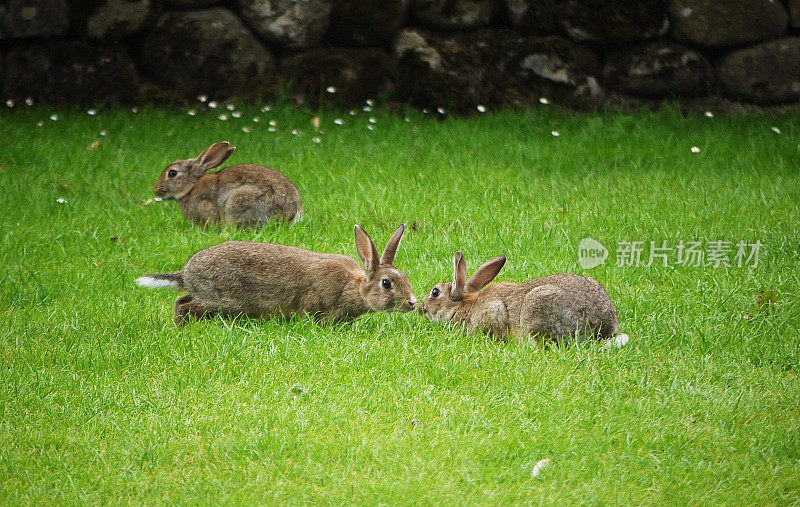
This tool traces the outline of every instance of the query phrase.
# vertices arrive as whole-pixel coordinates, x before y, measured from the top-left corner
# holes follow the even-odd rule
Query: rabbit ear
[[[355,236],[357,251],[364,265],[368,280],[378,267],[378,254],[377,249],[374,243],[364,230],[359,225],[355,225]]]
[[[466,264],[462,254],[459,250],[454,256],[454,276],[451,288],[451,297],[455,300],[460,298],[465,287],[466,279]]]
[[[393,234],[386,246],[380,259],[380,264],[393,264],[395,257],[398,248],[404,232],[405,225],[401,224]]]
[[[206,148],[196,160],[195,171],[201,174],[212,168],[219,166],[235,151],[236,147],[231,147],[228,142],[217,142]]]
[[[467,288],[470,290],[479,291],[496,277],[504,265],[507,259],[505,256],[497,256],[487,261],[477,269],[466,283]]]

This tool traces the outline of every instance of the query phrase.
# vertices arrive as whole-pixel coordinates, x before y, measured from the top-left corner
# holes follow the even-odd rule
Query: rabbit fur
[[[357,262],[347,256],[313,252],[285,245],[231,241],[202,250],[191,257],[181,272],[147,275],[136,280],[139,285],[152,288],[166,287],[189,292],[175,300],[173,321],[182,326],[191,315],[199,319],[219,314],[233,316],[244,315],[256,318],[266,318],[293,315],[311,315],[323,321],[349,320],[370,311],[413,311],[416,303],[407,275],[394,267],[394,259],[404,231],[404,225],[399,226],[392,236],[380,258],[374,243],[362,228],[356,224],[355,233],[357,251],[364,265],[363,270]]]
[[[466,276],[466,264],[461,252],[456,252],[454,259],[454,281],[436,284],[423,299],[418,310],[433,321],[459,324],[470,330],[481,330],[501,339],[510,337],[518,339],[533,335],[535,342],[540,338],[561,342],[576,336],[581,340],[591,336],[607,339],[617,334],[619,323],[616,307],[606,291],[598,281],[590,277],[564,273],[547,276],[520,283],[502,282],[488,285],[497,275],[507,259],[504,255],[486,261],[468,280]]]
[[[290,221],[302,218],[304,211],[298,190],[290,180],[278,171],[254,164],[243,164],[231,166],[212,173],[205,172],[222,164],[235,150],[228,142],[217,142],[208,147],[196,158],[175,161],[164,169],[153,189],[154,193],[162,199],[176,199],[183,214],[189,221],[197,225],[205,226],[219,222],[240,227],[259,227],[271,219]]]

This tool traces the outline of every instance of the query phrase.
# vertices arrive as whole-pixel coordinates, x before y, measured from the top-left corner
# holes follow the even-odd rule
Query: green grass
[[[308,502],[313,503],[795,503],[800,499],[800,207],[800,116],[682,117],[672,109],[653,114],[569,114],[546,108],[439,122],[409,112],[410,120],[377,111],[375,131],[366,130],[368,114],[344,115],[345,126],[334,125],[335,113],[322,113],[322,143],[312,143],[311,114],[280,106],[268,113],[245,107],[243,119],[216,120],[221,111],[191,117],[179,110],[105,110],[92,117],[81,111],[32,108],[0,111],[0,189],[0,503]],[[274,242],[355,256],[352,227],[360,222],[381,247],[401,221],[410,225],[396,260],[421,298],[434,282],[450,279],[453,251],[463,249],[470,270],[494,254],[510,257],[498,279],[516,281],[563,271],[591,274],[604,284],[619,308],[622,331],[632,336],[629,346],[608,351],[597,344],[546,349],[501,343],[431,323],[416,314],[370,314],[347,325],[321,327],[306,318],[287,322],[210,320],[178,329],[170,321],[175,292],[140,289],[132,282],[140,274],[178,270],[195,251],[231,239]],[[290,227],[268,226],[260,231],[204,230],[188,225],[174,203],[147,203],[157,176],[169,161],[194,155],[218,139],[239,147],[229,163],[256,162],[280,169],[298,185],[307,211],[305,221]],[[718,240],[764,243],[758,267],[616,267],[612,259],[618,241]],[[587,272],[577,264],[577,244],[585,236],[602,241],[612,252],[607,264]],[[533,479],[532,466],[545,457],[553,464]],[[271,119],[278,121],[278,133],[266,131]]]

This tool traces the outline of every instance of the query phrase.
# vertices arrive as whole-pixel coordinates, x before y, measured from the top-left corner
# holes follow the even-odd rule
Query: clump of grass
[[[797,117],[684,117],[671,110],[650,114],[567,114],[546,108],[528,112],[503,112],[436,123],[416,114],[306,112],[239,106],[240,113],[152,109],[83,111],[34,108],[1,111],[0,196],[0,353],[4,381],[0,387],[0,499],[5,503],[145,502],[518,503],[534,500],[557,503],[682,503],[791,503],[800,491],[799,271]],[[499,279],[517,281],[562,271],[590,274],[604,283],[619,309],[622,331],[632,336],[630,344],[619,350],[592,344],[544,349],[501,343],[427,322],[418,314],[372,314],[348,324],[322,328],[306,318],[281,322],[214,319],[178,329],[169,321],[174,293],[139,289],[132,281],[143,273],[176,270],[196,251],[229,239],[275,242],[355,256],[351,227],[358,222],[378,239],[402,222],[410,225],[396,262],[409,275],[419,298],[436,282],[450,278],[452,252],[461,248],[473,266],[496,254],[510,257]],[[269,225],[258,231],[195,228],[184,220],[174,203],[152,203],[151,187],[164,165],[224,139],[239,147],[229,163],[256,162],[281,170],[298,185],[308,213],[304,221],[291,227]],[[615,266],[614,247],[622,241],[759,241],[765,245],[758,267]],[[577,243],[587,236],[606,244],[612,258],[587,272],[577,264]],[[545,458],[551,466],[531,472]]]

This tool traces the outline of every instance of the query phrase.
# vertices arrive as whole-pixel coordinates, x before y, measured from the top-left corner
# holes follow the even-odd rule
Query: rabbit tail
[[[183,276],[181,272],[176,273],[154,274],[145,275],[137,279],[136,283],[141,286],[149,288],[169,288],[175,290],[185,290],[183,283]]]

